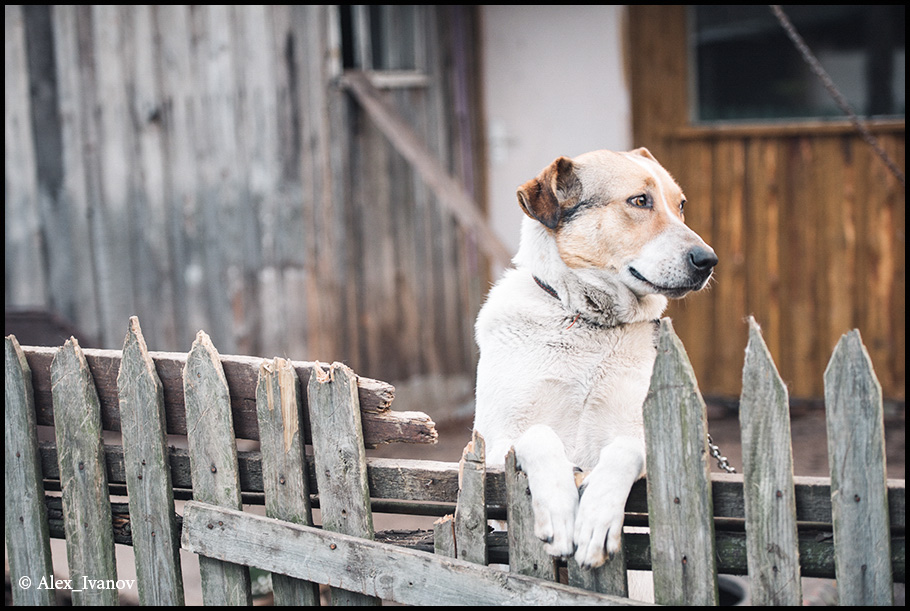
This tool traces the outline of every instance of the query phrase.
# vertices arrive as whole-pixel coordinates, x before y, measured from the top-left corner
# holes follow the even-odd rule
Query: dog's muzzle
[[[649,276],[633,266],[628,267],[628,271],[635,279],[648,286],[654,292],[673,298],[680,298],[689,292],[698,291],[704,287],[718,262],[718,258],[710,247],[696,245],[683,254],[682,260],[677,259],[678,263],[667,268],[652,270],[653,276]]]

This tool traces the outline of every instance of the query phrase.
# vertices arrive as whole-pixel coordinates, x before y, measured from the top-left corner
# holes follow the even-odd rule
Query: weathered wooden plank
[[[131,317],[129,329],[124,342],[123,357],[118,378],[119,402],[122,424],[123,460],[130,506],[131,528],[136,566],[139,600],[142,605],[183,605],[184,595],[179,552],[179,534],[176,527],[174,502],[165,430],[162,386],[151,359],[137,317]]]
[[[507,605],[604,604],[637,605],[635,601],[584,591],[564,585],[523,576],[455,559],[446,559],[434,554],[401,548],[329,531],[279,521],[246,513],[190,502],[185,506],[183,547],[195,553],[221,558],[230,558],[271,571],[329,584],[333,587],[349,587],[370,596],[407,604],[426,605]]]
[[[6,544],[13,603],[17,605],[52,605],[55,600],[53,589],[36,587],[53,573],[46,508],[44,501],[45,494],[40,463],[31,384],[31,373],[24,355],[15,337],[11,335],[5,338],[5,484],[4,488]]]
[[[628,596],[628,579],[626,557],[626,536],[622,535],[623,542],[621,550],[600,567],[592,569],[586,569],[579,566],[572,557],[567,559],[568,585],[591,591],[623,597]]]
[[[460,183],[449,175],[436,158],[420,140],[409,125],[382,99],[365,74],[346,73],[342,83],[356,98],[399,152],[409,161],[438,198],[440,202],[465,230],[476,231],[480,247],[494,260],[504,265],[510,260],[511,255],[481,215],[480,209]]]
[[[805,524],[800,527],[799,535],[800,557],[803,577],[835,578],[833,536],[828,526]],[[742,524],[718,525],[716,532],[716,543],[718,574],[744,575],[747,571],[746,537]],[[433,531],[378,531],[374,540],[429,552],[434,550],[439,526]],[[634,532],[625,534],[623,540],[625,556],[629,570],[651,570],[649,535]],[[111,503],[115,544],[131,545],[130,520],[127,503]],[[896,582],[903,582],[905,575],[905,538],[902,531],[894,531],[892,535],[891,560]],[[45,498],[48,514],[49,531],[52,538],[65,539],[61,498],[48,496]],[[507,532],[495,531],[488,534],[488,555],[491,563],[508,564]],[[454,558],[454,539],[451,515],[439,519],[436,523],[448,524],[448,536],[451,540],[450,552],[442,555]],[[386,507],[374,507],[374,511],[385,511]],[[178,524],[182,526],[182,516],[177,516]]]
[[[55,427],[63,502],[69,572],[74,584],[117,579],[112,526],[108,517],[111,511],[105,467],[99,403],[91,375],[77,341],[73,337],[60,348],[51,365],[51,374],[55,412]],[[119,604],[117,589],[86,587],[72,592],[74,604],[82,605],[97,604],[108,605]]]
[[[433,421],[423,412],[395,412],[390,409],[395,390],[391,384],[367,378],[358,378],[358,393],[362,414],[365,443],[370,446],[395,442],[420,443],[436,443],[437,435]],[[258,439],[258,424],[256,418],[256,388],[259,366],[263,359],[249,356],[222,356],[221,361],[231,396],[230,401],[238,437],[246,439]],[[163,387],[168,433],[179,435],[186,434],[186,428],[183,374],[187,358],[186,354],[160,352],[150,352]],[[120,430],[116,377],[120,366],[121,351],[87,349],[83,351],[96,384],[102,410],[102,421],[105,430]],[[56,349],[43,347],[22,347],[32,371],[38,425],[53,425],[53,412],[49,367]],[[311,362],[290,361],[301,381],[308,380],[315,364]],[[310,441],[308,429],[306,441]]]
[[[299,380],[289,361],[279,358],[260,364],[260,377],[257,392],[266,516],[309,526],[313,524],[310,504],[304,447],[302,442],[303,414],[299,390]],[[275,605],[316,605],[320,599],[315,583],[293,579],[281,574],[273,574],[272,579]]]
[[[425,514],[440,516],[454,511],[458,490],[458,463],[367,457],[368,478],[373,502],[385,508],[396,502],[391,499],[420,502]],[[829,479],[796,475],[794,479],[798,522],[831,524],[831,502]],[[744,509],[741,474],[711,473],[715,518],[740,520],[744,518]],[[244,502],[263,504],[263,492],[261,457],[260,452],[238,452],[242,490],[248,497]],[[506,499],[504,473],[499,469],[489,469],[486,476],[487,506],[491,519],[505,519]],[[176,493],[187,499],[192,489],[188,451],[169,447],[169,456]],[[898,532],[905,528],[905,489],[903,480],[888,480],[889,517],[891,529]],[[109,485],[125,483],[122,448],[118,446],[105,446]],[[39,447],[43,472],[52,489],[59,477],[55,445],[51,442],[40,442]],[[626,507],[627,513],[638,514],[647,513],[646,483],[644,479],[633,485]],[[307,469],[311,495],[317,492],[316,469],[312,456],[307,456]]]
[[[507,503],[508,536],[510,557],[509,562],[511,572],[548,580],[557,580],[556,560],[545,551],[543,542],[534,535],[534,519],[531,495],[526,474],[518,468],[514,449],[510,449],[505,461],[505,482]]]
[[[434,522],[433,529],[433,539],[434,553],[445,557],[456,558],[457,550],[455,535],[455,518],[453,514],[447,514]]]
[[[47,263],[41,243],[38,178],[37,173],[28,69],[24,8],[16,5],[6,5],[5,11],[5,217],[8,228],[5,235],[6,306],[45,304],[49,301],[45,273]]]
[[[483,437],[475,430],[472,435],[472,439],[465,448],[459,466],[459,491],[454,524],[457,558],[480,564],[487,565],[487,548],[486,544],[487,520],[485,485],[486,474],[485,453],[485,445]]]
[[[186,402],[187,437],[193,485],[193,498],[199,501],[234,509],[242,508],[236,446],[231,416],[229,390],[218,353],[207,334],[200,330],[187,357],[183,376]],[[252,603],[249,572],[247,567],[229,562],[216,561],[209,558],[200,558],[200,566],[202,593],[205,604],[222,606]]]
[[[712,499],[706,435],[706,409],[683,346],[674,332],[671,321],[665,317],[660,324],[657,355],[648,394],[643,409],[647,455],[647,483],[655,600],[660,604],[717,604],[718,595],[712,512]]]
[[[356,375],[342,363],[333,363],[327,372],[317,365],[309,381],[308,388],[309,409],[313,441],[313,450],[317,468],[316,473],[323,527],[327,530],[372,540],[374,534],[366,462],[358,404]],[[358,605],[380,605],[379,599],[335,587],[332,591],[333,604]]]
[[[790,440],[789,405],[786,387],[780,377],[754,318],[749,317],[749,341],[746,349],[740,406],[744,479],[743,490],[744,494],[751,601],[757,605],[801,605],[802,601],[792,453]]]
[[[883,419],[883,409],[881,389],[857,329],[841,337],[825,372],[825,397],[829,460],[831,475],[831,491],[839,602],[848,605],[892,605],[893,597]]]

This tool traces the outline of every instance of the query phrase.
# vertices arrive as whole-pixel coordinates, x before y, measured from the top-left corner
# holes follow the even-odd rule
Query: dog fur
[[[679,298],[706,285],[717,261],[714,251],[684,223],[682,188],[645,148],[627,152],[595,151],[571,159],[560,157],[517,191],[519,203],[528,218],[523,219],[520,247],[510,268],[491,290],[475,324],[480,354],[477,376],[475,428],[486,440],[488,465],[501,465],[508,450],[514,446],[519,467],[527,473],[535,516],[535,532],[552,556],[573,556],[582,567],[598,567],[619,549],[626,500],[632,484],[646,473],[642,410],[654,362],[657,322],[670,298]],[[577,469],[587,472],[580,499],[574,476]]]

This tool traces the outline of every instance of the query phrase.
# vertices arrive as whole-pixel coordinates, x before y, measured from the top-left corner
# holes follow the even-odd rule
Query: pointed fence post
[[[136,564],[139,599],[142,605],[183,605],[184,595],[179,550],[179,533],[177,527],[166,438],[163,387],[149,353],[137,317],[131,317],[124,344],[118,378],[118,391],[125,473],[129,502],[131,533]]]
[[[686,353],[668,318],[663,318],[660,323],[657,354],[649,391],[643,408],[647,453],[647,480],[651,551],[656,603],[669,605],[716,605],[718,600],[712,496],[707,445],[706,408]]]
[[[749,340],[746,348],[740,411],[743,463],[743,488],[746,520],[748,573],[750,578],[750,594],[753,605],[802,605],[795,493],[791,444],[789,405],[787,389],[780,377],[754,318],[749,317]]]
[[[824,375],[828,446],[831,481],[832,516],[835,544],[835,559],[839,605],[893,605],[893,579],[891,561],[891,547],[885,459],[882,391],[874,372],[871,360],[856,329],[840,337]]]
[[[37,587],[43,579],[49,579],[53,572],[42,471],[38,447],[34,400],[30,369],[20,345],[13,335],[5,338],[5,522],[12,597],[14,605],[55,605],[54,589]]]
[[[86,580],[105,581],[117,578],[108,484],[104,458],[100,404],[92,376],[84,355],[76,339],[71,337],[54,357],[51,366],[51,375],[57,455],[60,472],[64,518],[70,576],[74,585],[72,592],[74,605],[119,605],[117,589],[79,588],[74,584],[85,584]]]
[[[242,509],[238,461],[233,425],[229,390],[218,352],[205,332],[200,330],[187,357],[183,375],[186,412],[186,422],[194,500],[236,510]],[[206,557],[199,556],[203,600],[206,605],[227,606],[252,604],[250,577],[248,567]]]

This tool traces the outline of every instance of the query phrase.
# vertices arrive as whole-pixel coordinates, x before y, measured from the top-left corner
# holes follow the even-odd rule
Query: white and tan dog
[[[535,516],[535,532],[552,556],[572,556],[583,567],[597,567],[619,549],[626,500],[632,484],[646,473],[642,413],[655,357],[656,322],[667,305],[667,298],[679,298],[706,285],[718,260],[713,250],[683,222],[684,192],[646,148],[627,152],[594,151],[571,159],[561,157],[518,189],[518,201],[526,214],[515,264],[492,289],[475,325],[480,354],[477,378],[475,428],[485,438],[489,465],[500,465],[513,445],[520,468],[527,473]],[[588,472],[580,499],[574,476],[576,468]]]

